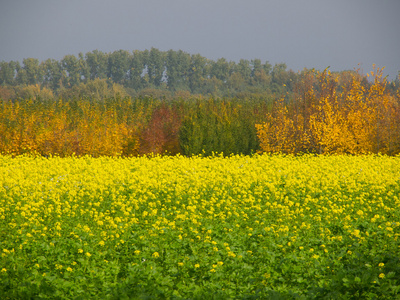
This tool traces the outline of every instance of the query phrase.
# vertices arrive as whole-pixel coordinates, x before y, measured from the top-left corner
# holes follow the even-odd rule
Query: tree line
[[[54,94],[61,94],[67,89],[77,87],[81,84],[86,84],[96,80],[102,80],[108,83],[121,85],[129,96],[136,96],[139,92],[156,93],[162,91],[167,94],[182,91],[192,94],[196,94],[228,97],[233,96],[255,94],[264,95],[277,93],[282,94],[291,90],[297,73],[287,69],[286,64],[282,63],[272,66],[268,61],[263,62],[259,59],[247,60],[242,58],[239,62],[227,61],[224,57],[214,61],[197,54],[192,55],[181,50],[161,51],[155,48],[142,51],[136,50],[131,52],[123,50],[107,53],[96,50],[84,54],[80,52],[78,56],[66,55],[62,60],[48,59],[41,62],[34,58],[23,59],[22,64],[18,61],[0,62],[0,86],[19,86],[38,85],[42,88],[49,89]]]
[[[369,77],[353,72],[337,74],[327,70],[321,71],[309,70],[303,72],[292,93],[280,97],[220,97],[193,95],[187,97],[159,98],[150,96],[122,97],[118,85],[114,84],[110,87],[104,86],[105,97],[44,98],[38,85],[30,87],[38,93],[35,97],[21,98],[17,100],[0,99],[0,153],[16,155],[27,153],[36,153],[42,155],[53,155],[132,156],[150,154],[210,155],[214,153],[235,154],[250,154],[258,152],[298,154],[303,153],[326,154],[353,154],[380,153],[394,155],[400,154],[400,90],[392,91],[387,80],[383,78],[381,69],[376,69]]]
[[[134,156],[154,153],[152,154],[210,155],[214,153],[235,154],[250,154],[260,149],[255,124],[265,120],[270,103],[264,100],[240,101],[231,99],[195,97],[187,99],[176,99],[172,101],[148,97],[133,98],[128,97],[122,98],[118,96],[104,99],[87,98],[63,100],[21,99],[17,101],[0,100],[0,154],[20,155],[27,153],[35,153],[45,156],[52,155],[67,156],[71,155],[112,156]]]

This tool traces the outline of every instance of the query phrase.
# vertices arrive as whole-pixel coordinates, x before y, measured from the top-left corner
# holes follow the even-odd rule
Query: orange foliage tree
[[[138,103],[130,98],[123,99],[111,99],[100,101],[93,100],[43,101],[33,99],[17,101],[1,101],[0,112],[0,152],[16,155],[35,152],[44,156],[57,154],[61,156],[72,155],[88,155],[97,156],[106,155],[115,156],[122,155],[129,156],[138,154],[140,134],[144,129],[153,109],[152,101]]]
[[[157,108],[155,109],[147,126],[141,133],[140,140],[139,153],[144,154],[150,153],[157,154],[161,154],[165,153],[172,154],[177,154],[181,152],[179,140],[179,131],[181,124],[181,118],[177,107],[173,107],[162,104]]]

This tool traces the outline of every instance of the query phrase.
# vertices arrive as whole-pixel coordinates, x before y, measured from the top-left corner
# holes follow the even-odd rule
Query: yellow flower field
[[[0,156],[0,294],[2,299],[55,297],[60,299],[85,298],[175,298],[179,299],[269,297],[319,298],[346,295],[350,297],[394,297],[400,293],[400,158],[384,156],[310,156],[257,155],[249,156],[180,157],[162,156],[131,158],[89,157],[47,158],[28,156]]]

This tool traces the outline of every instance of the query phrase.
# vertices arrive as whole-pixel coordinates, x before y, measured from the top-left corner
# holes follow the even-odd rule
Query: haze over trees
[[[96,50],[85,54],[79,53],[78,57],[71,55],[67,55],[60,61],[48,59],[40,63],[38,59],[30,58],[24,59],[22,63],[13,61],[0,63],[0,85],[11,87],[33,85],[37,84],[44,88],[51,90],[54,94],[62,94],[67,89],[73,88],[78,94],[83,85],[95,80],[98,85],[100,80],[104,80],[109,84],[119,84],[126,90],[127,94],[133,96],[141,92],[146,93],[170,95],[180,91],[196,94],[231,97],[246,94],[255,94],[264,95],[274,93],[284,93],[292,88],[292,82],[297,75],[283,63],[272,66],[268,61],[263,62],[259,59],[247,60],[242,58],[239,62],[227,61],[224,57],[214,61],[197,54],[192,55],[182,51],[163,51],[153,48],[149,50],[129,52],[122,50],[106,53]]]

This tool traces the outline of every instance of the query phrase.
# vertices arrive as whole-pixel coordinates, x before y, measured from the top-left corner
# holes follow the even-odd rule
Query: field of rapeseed
[[[257,155],[249,156],[180,157],[98,158],[85,157],[47,158],[28,156],[0,156],[0,299],[52,298],[63,299],[122,299],[126,298],[225,299],[230,298],[249,299],[262,298],[393,299],[400,296],[400,158],[383,156],[304,156]]]

